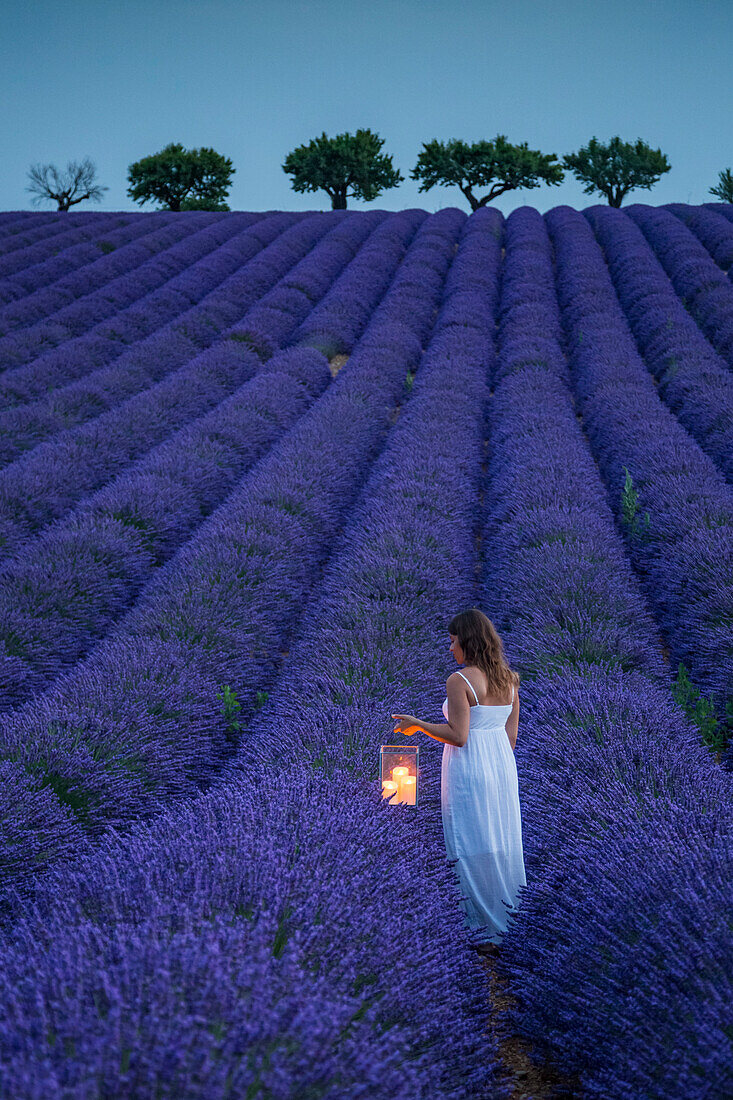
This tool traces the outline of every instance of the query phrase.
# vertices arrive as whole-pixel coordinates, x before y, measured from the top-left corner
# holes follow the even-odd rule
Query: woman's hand
[[[416,733],[421,731],[421,727],[415,717],[411,715],[391,714],[392,719],[396,720],[397,724],[394,728],[393,732],[403,734],[407,736],[411,736]]]

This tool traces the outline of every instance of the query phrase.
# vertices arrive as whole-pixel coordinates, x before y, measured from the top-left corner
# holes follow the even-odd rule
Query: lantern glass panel
[[[402,804],[418,806],[419,746],[401,745],[383,745],[380,749],[380,776],[383,797],[389,800],[391,805]]]

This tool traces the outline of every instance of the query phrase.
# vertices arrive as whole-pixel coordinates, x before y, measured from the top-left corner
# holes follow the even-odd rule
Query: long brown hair
[[[504,655],[502,640],[490,619],[479,608],[472,608],[456,614],[448,625],[448,632],[457,637],[464,654],[466,664],[476,666],[486,673],[488,680],[487,695],[504,695],[511,686],[519,687],[519,675],[510,668]]]

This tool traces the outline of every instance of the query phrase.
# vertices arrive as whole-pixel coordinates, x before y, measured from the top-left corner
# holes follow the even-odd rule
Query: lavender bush
[[[414,830],[409,815],[381,805],[373,768],[378,740],[394,698],[395,672],[402,667],[427,706],[434,687],[426,661],[439,676],[447,661],[441,619],[472,589],[472,500],[482,455],[481,430],[486,396],[485,335],[492,323],[500,247],[481,230],[501,217],[486,210],[462,237],[455,263],[486,285],[485,316],[475,320],[454,297],[445,299],[429,346],[417,369],[414,389],[351,519],[274,694],[285,706],[261,717],[243,741],[237,765],[205,799],[100,853],[63,885],[63,871],[38,886],[33,911],[55,914],[47,928],[45,973],[72,982],[80,996],[62,1024],[52,983],[42,987],[43,1035],[88,1035],[95,1080],[137,1096],[142,1081],[159,1081],[174,1052],[180,1078],[195,1096],[215,1087],[233,1095],[257,1081],[277,1095],[464,1097],[504,1096],[492,1048],[482,1033],[488,1003],[460,921],[455,886],[436,837],[435,759],[430,832]],[[83,1089],[90,1071],[44,1040],[44,1074],[37,1074],[38,1054],[31,1032],[14,1026],[8,1081],[24,1073],[52,1090],[59,1080]],[[17,926],[5,961],[12,1017],[26,1018],[23,1000],[10,990],[28,988],[21,975],[35,930],[24,918]],[[172,990],[183,982],[189,1011],[168,1036],[144,1023],[171,1005]],[[137,1027],[122,1043],[109,1026],[120,1005]],[[126,978],[151,965],[162,977],[150,993]],[[395,589],[387,579],[409,553],[413,579]],[[465,458],[455,463],[451,436],[470,425]],[[379,626],[361,610],[368,591],[380,602]],[[88,1012],[98,987],[107,989],[103,1016]],[[235,925],[241,947],[232,953],[220,936]],[[303,713],[292,709],[300,685],[309,687]],[[252,1011],[238,1024],[233,1012],[246,996]],[[436,537],[425,542],[425,515],[429,509]],[[54,904],[57,894],[77,900],[63,912]],[[333,743],[333,720],[352,735]],[[285,722],[290,743],[273,734],[277,722]],[[312,688],[328,674],[327,693]],[[118,935],[133,922],[134,937]],[[404,643],[412,634],[412,661]],[[277,1006],[283,997],[291,1018]]]
[[[41,248],[37,246],[0,258],[0,271],[3,276],[0,298],[3,302],[14,302],[29,296],[35,296],[36,292],[58,281],[71,288],[79,277],[83,286],[90,275],[92,284],[99,278],[97,262],[117,251],[116,264],[120,263],[119,249],[127,253],[129,244],[155,236],[160,228],[176,225],[169,215],[158,213],[143,221],[112,215],[102,223],[95,223],[84,231],[74,231],[65,242],[55,237]],[[209,223],[200,219],[188,225],[176,227],[173,240],[197,231]],[[39,310],[35,316],[42,317],[43,313]],[[42,302],[42,294],[37,299]],[[67,300],[73,300],[73,294]]]
[[[733,482],[733,376],[724,360],[716,353],[679,300],[670,281],[636,224],[624,213],[609,207],[596,206],[583,211],[602,247],[619,300],[640,352],[658,384],[658,392],[687,430],[713,460],[729,482]],[[733,227],[729,227],[732,240]]]
[[[31,211],[10,211],[0,213],[0,239],[12,246],[12,242],[17,236],[21,236],[34,227],[56,226],[59,220],[49,211],[39,213]],[[62,232],[63,227],[59,227],[57,231]],[[79,216],[75,212],[73,216]]]
[[[294,764],[261,791],[241,780],[161,820],[151,832],[138,828],[123,842],[110,839],[96,855],[50,878],[10,938],[0,945],[0,1090],[25,1098],[121,1096],[238,1097],[260,1093],[286,1100],[296,1095],[331,1100],[501,1098],[509,1094],[495,1084],[490,1048],[481,1033],[486,998],[475,987],[476,967],[460,946],[458,921],[440,855],[404,814],[401,821],[367,789],[356,799],[353,775],[332,776],[329,782]]]
[[[288,218],[267,220],[264,225],[248,226],[247,216],[237,223],[220,222],[181,242],[167,255],[152,258],[132,274],[115,279],[110,302],[103,291],[83,298],[48,321],[20,330],[0,341],[0,350],[8,363],[16,368],[2,380],[12,385],[19,378],[27,378],[31,371],[21,369],[23,363],[44,353],[52,365],[84,350],[91,341],[116,350],[118,356],[125,345],[140,340],[179,316],[186,317],[192,306],[208,295],[292,221]],[[111,320],[106,320],[116,297],[119,310]],[[142,243],[137,246],[138,256],[149,254]],[[107,359],[94,357],[95,366],[114,357],[108,352]],[[231,239],[230,247],[221,247],[227,238]]]
[[[524,674],[518,757],[528,884],[499,965],[516,999],[501,1029],[504,1036],[523,1035],[536,1057],[576,1080],[580,1095],[658,1098],[724,1096],[729,1043],[725,1005],[733,989],[733,974],[721,950],[730,913],[730,810],[733,787],[669,696],[657,629],[629,564],[572,399],[554,283],[551,244],[539,213],[523,207],[507,218],[496,380],[489,421],[492,450],[487,482],[484,601],[504,636],[510,657]],[[555,237],[559,279],[589,269],[577,259],[574,268]],[[694,861],[679,855],[695,851]]]
[[[91,212],[71,214],[74,219],[65,224],[51,216],[41,215],[35,219],[30,211],[27,216],[14,223],[17,228],[13,229],[13,223],[5,222],[7,227],[0,235],[0,265],[4,257],[16,252],[21,262],[11,261],[10,271],[36,263],[39,255],[44,257],[56,249],[62,250],[68,243],[85,239],[95,227],[105,228],[111,224],[128,224],[135,220],[128,214],[109,215],[97,213],[94,217]],[[36,244],[40,245],[38,251],[30,251]],[[20,251],[25,251],[25,256],[19,257]],[[146,229],[145,223],[141,223],[141,229]]]
[[[317,348],[330,357],[350,352],[357,337],[367,324],[374,310],[389,286],[397,265],[402,258],[418,227],[424,221],[424,211],[407,210],[393,217],[374,234],[337,288],[322,301],[302,324],[293,336],[293,343]]]
[[[124,309],[129,283],[121,278],[116,312],[91,331],[71,308],[81,334],[4,375],[30,409],[54,411],[46,440],[6,468],[6,561],[0,569],[0,629],[7,711],[0,720],[0,1094],[22,1098],[174,1095],[487,1100],[511,1093],[495,1040],[523,1039],[534,1059],[550,1064],[570,1095],[635,1100],[723,1100],[730,1095],[732,773],[721,766],[670,690],[678,659],[721,709],[731,660],[730,488],[723,479],[731,430],[726,367],[678,299],[638,225],[665,229],[677,267],[706,276],[696,241],[725,268],[728,209],[674,207],[669,212],[569,211],[418,211],[263,216],[236,234],[235,215],[217,215],[170,251],[221,232],[220,247]],[[384,805],[377,776],[378,744],[394,740],[389,714],[398,709],[436,718],[450,659],[444,625],[458,607],[479,604],[497,623],[523,683],[517,751],[527,883],[495,964],[511,998],[497,1016],[460,912],[458,884],[444,854],[439,809],[440,745],[422,743],[420,810]],[[0,215],[0,263],[29,251],[12,284],[33,291],[88,287],[114,268],[100,264],[98,241],[115,232],[121,254],[189,221],[189,214],[111,227],[104,217],[68,221],[54,258],[54,215]],[[45,404],[45,387],[58,387],[58,404]],[[224,271],[246,238],[238,270]]]
[[[193,343],[190,334],[174,327],[174,322],[162,323],[152,319],[148,324],[148,337],[139,339],[133,347],[120,342],[120,332],[108,326],[106,333],[94,330],[38,357],[33,363],[6,371],[0,380],[0,390],[7,406],[20,406],[44,395],[52,404],[56,397],[51,391],[64,389],[78,379],[94,380],[96,371],[112,365],[114,359],[123,367],[130,362],[136,362],[148,351],[155,349],[155,355],[159,356],[176,341]],[[196,321],[198,303],[215,290],[223,282],[228,283],[232,272],[239,266],[253,260],[262,249],[267,247],[292,223],[288,216],[267,219],[263,224],[235,236],[231,243],[218,249],[205,270],[197,267],[193,279],[188,271],[181,272],[174,281],[187,302],[181,314],[181,300],[178,304],[179,319]],[[77,414],[80,421],[95,416],[93,408],[85,417],[83,411]]]
[[[695,685],[713,697],[722,715],[733,681],[733,527],[733,495],[718,470],[660,400],[654,384],[636,348],[590,226],[582,215],[565,207],[556,207],[545,216],[555,250],[558,290],[580,412],[595,455],[609,489],[628,548],[654,609],[676,668],[683,661]]]
[[[711,210],[726,217],[729,221],[733,221],[733,205],[726,203],[705,203],[701,205],[701,209],[707,210]],[[679,206],[681,204],[675,204]]]
[[[296,613],[319,572],[343,516],[383,442],[410,366],[416,366],[440,300],[443,279],[422,257],[434,258],[436,240],[443,241],[445,269],[465,215],[450,209],[430,221],[419,234],[344,373],[311,409],[144,588],[135,605],[84,663],[78,664],[54,689],[6,717],[0,725],[0,753],[34,777],[27,789],[18,780],[6,818],[6,839],[0,860],[8,859],[6,882],[19,873],[24,880],[39,868],[23,859],[26,810],[22,800],[40,785],[52,784],[60,804],[49,825],[44,858],[50,862],[67,849],[68,810],[77,818],[77,837],[129,820],[155,807],[156,801],[192,791],[208,779],[226,751],[228,726],[217,700],[222,684],[229,684],[242,700],[244,721],[254,712],[257,690],[266,690]],[[27,665],[6,647],[6,676],[26,683]],[[392,318],[402,305],[405,285],[414,287],[408,324],[398,326]],[[136,570],[146,570],[144,547],[138,544]],[[400,301],[393,307],[392,290]]]
[[[718,352],[733,368],[733,287],[727,276],[722,272],[693,232],[668,211],[639,204],[631,204],[625,210],[638,224],[662,263],[685,307]]]
[[[733,229],[726,218],[716,211],[707,209],[703,206],[695,206],[679,203],[665,204],[664,209],[668,210],[680,218],[688,228],[692,230],[708,251],[717,264],[730,275],[730,269],[733,264]]]
[[[102,396],[111,409],[82,427],[67,431],[0,472],[0,556],[16,553],[24,542],[51,520],[60,518],[81,498],[196,415],[203,414],[243,381],[240,368],[243,354],[250,373],[260,358],[267,359],[277,345],[277,333],[261,333],[256,341],[243,339],[237,322],[216,335],[217,343],[175,368],[177,356],[187,346],[176,341],[176,329],[147,346],[145,341],[135,355],[50,399],[45,404],[11,414],[18,437],[30,432],[37,441],[44,419],[48,430],[74,415],[92,417],[95,405],[90,394]],[[351,229],[348,223],[331,230],[320,258],[322,277],[328,285],[337,275],[343,262],[352,253],[368,224]],[[246,293],[251,268],[246,264],[219,295],[222,321],[250,315],[252,300]],[[289,326],[292,330],[308,305],[308,301],[291,307]],[[165,366],[174,367],[161,381],[144,388],[153,371],[162,373]],[[42,483],[38,473],[50,465],[54,473]],[[287,248],[280,260],[284,267],[291,253]],[[306,246],[313,231],[304,227]],[[287,334],[283,321],[278,335]],[[273,293],[289,279],[287,274]],[[129,364],[127,375],[120,368]],[[311,252],[321,253],[317,245]]]
[[[25,269],[26,282],[32,279],[32,289],[0,308],[0,330],[4,337],[16,330],[39,329],[42,333],[50,323],[74,336],[111,315],[156,286],[155,275],[170,278],[175,272],[175,258],[183,253],[182,270],[186,265],[187,250],[174,247],[208,227],[208,223],[204,220],[184,225],[169,222],[140,236],[141,227],[135,226],[104,236],[100,244],[96,242],[74,251],[74,258],[80,260],[79,268],[60,278],[52,268],[59,266],[59,260]],[[217,234],[207,234],[205,239],[213,249],[226,238],[227,224],[219,222]],[[134,269],[140,276],[139,287],[125,277]],[[32,337],[32,332],[23,332],[24,337]],[[194,257],[188,252],[188,263]]]

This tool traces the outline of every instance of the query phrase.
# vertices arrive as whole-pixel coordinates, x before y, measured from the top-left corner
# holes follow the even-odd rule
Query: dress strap
[[[476,700],[476,704],[480,706],[479,702],[478,697],[475,690],[473,686],[468,679],[462,672],[458,671],[458,675],[460,675],[466,682],[472,690]]]

